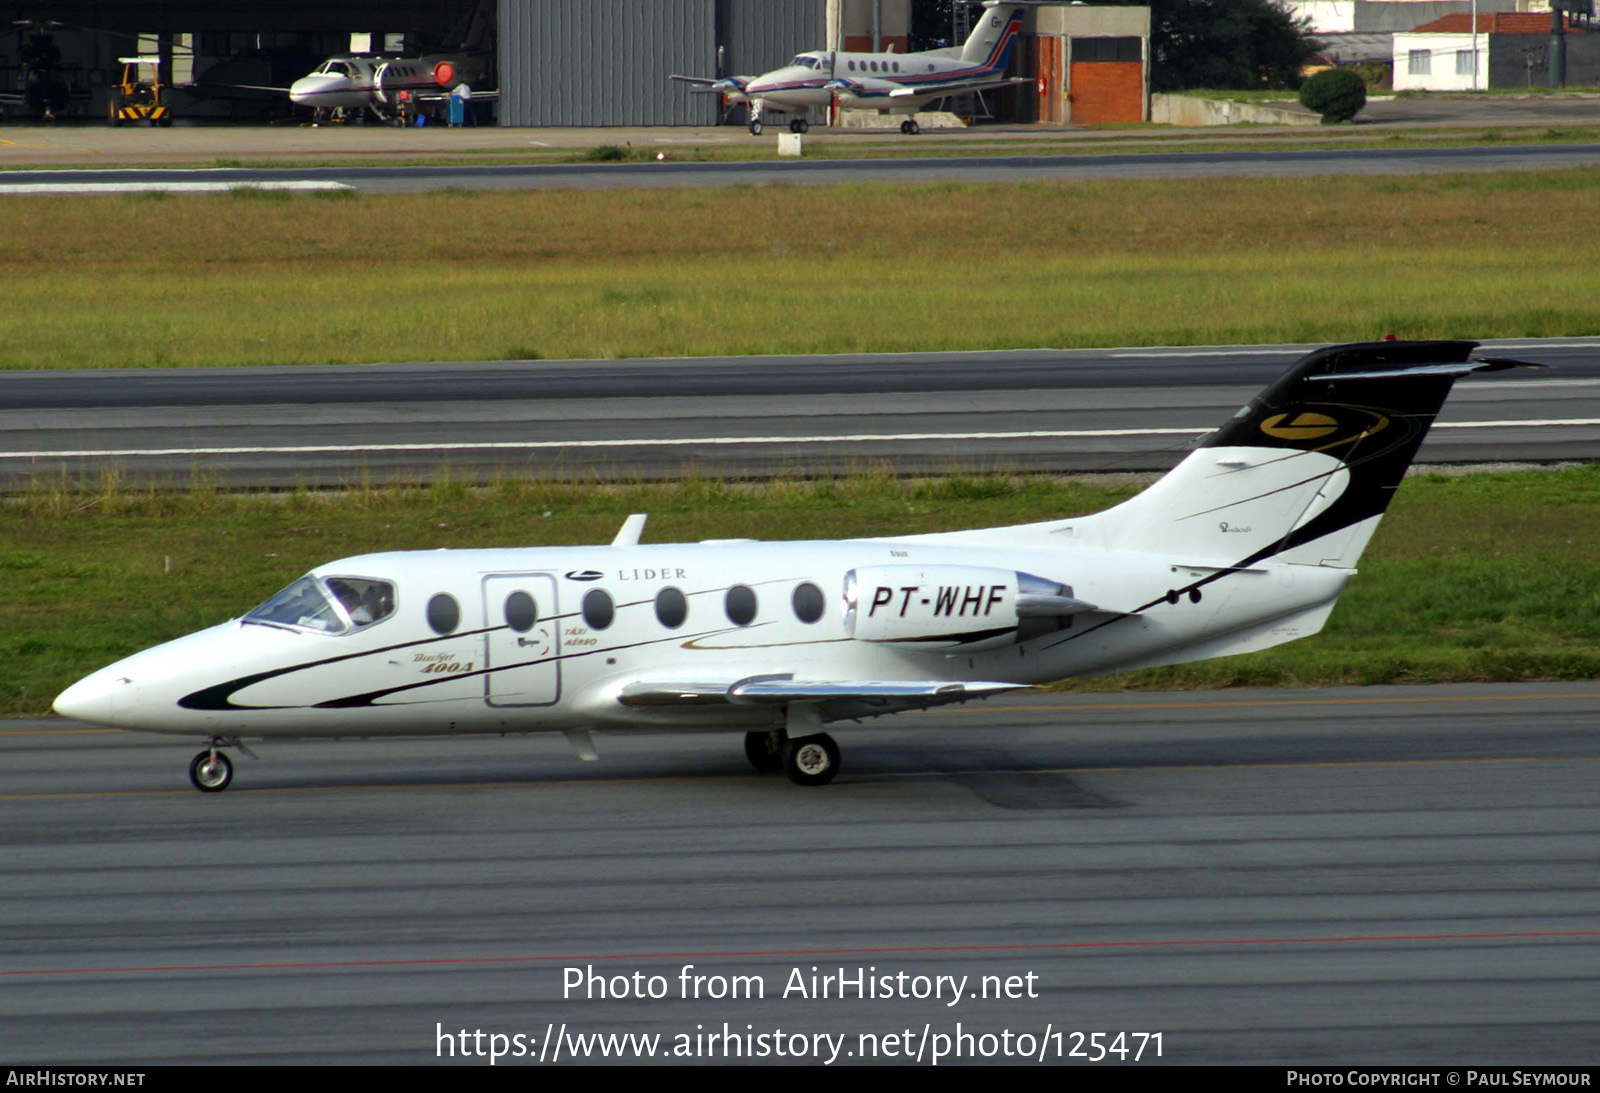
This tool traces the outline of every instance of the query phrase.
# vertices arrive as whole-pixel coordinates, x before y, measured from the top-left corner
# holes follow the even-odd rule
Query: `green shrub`
[[[1366,86],[1360,75],[1347,68],[1333,68],[1316,74],[1306,81],[1299,93],[1299,100],[1304,106],[1321,114],[1323,123],[1328,124],[1349,121],[1364,107],[1366,100]]]

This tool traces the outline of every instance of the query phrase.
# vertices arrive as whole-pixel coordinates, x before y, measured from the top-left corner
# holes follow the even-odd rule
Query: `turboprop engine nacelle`
[[[894,565],[852,569],[845,578],[845,629],[857,640],[908,645],[931,650],[958,649],[973,650],[1023,641],[1064,627],[1075,614],[1096,610],[1095,606],[1076,599],[1070,586],[1031,574],[983,567]]]

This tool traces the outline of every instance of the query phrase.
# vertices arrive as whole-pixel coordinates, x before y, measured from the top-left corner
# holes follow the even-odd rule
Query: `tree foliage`
[[[1301,67],[1316,49],[1306,21],[1295,19],[1272,0],[1145,0],[1152,10],[1150,82],[1153,91],[1168,91],[1200,87],[1238,89],[1299,87]],[[912,48],[931,48],[949,43],[952,0],[912,0]],[[1142,0],[1091,0],[1096,3],[1138,3]]]
[[[1300,69],[1316,49],[1305,20],[1297,20],[1271,0],[1152,0],[1151,65],[1150,80],[1153,91],[1169,91],[1189,88],[1272,89],[1299,87]]]

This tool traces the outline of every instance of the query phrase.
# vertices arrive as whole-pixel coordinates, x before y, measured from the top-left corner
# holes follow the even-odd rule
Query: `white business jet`
[[[430,102],[442,100],[463,85],[470,89],[473,101],[495,100],[499,93],[492,89],[495,57],[492,39],[494,15],[493,0],[480,0],[450,37],[460,44],[447,51],[415,56],[372,54],[348,54],[327,58],[314,71],[294,81],[286,88],[251,85],[230,85],[205,81],[206,93],[216,95],[232,90],[287,94],[292,104],[313,109],[318,118],[367,114],[388,122],[400,118],[404,101]]]
[[[1378,342],[1330,347],[1308,354],[1142,494],[1099,514],[1007,527],[843,541],[641,544],[644,515],[631,516],[609,546],[398,552],[349,557],[317,568],[242,617],[139,653],[84,678],[55,699],[58,713],[81,721],[205,740],[190,766],[191,782],[204,792],[225,789],[233,774],[224,746],[246,750],[243,740],[564,731],[580,757],[595,759],[591,730],[719,730],[744,734],[749,761],[807,786],[832,781],[842,762],[825,725],[974,699],[1057,679],[1252,652],[1319,632],[1456,378],[1514,366],[1518,361],[1472,359],[1473,342]]]
[[[800,54],[781,68],[753,77],[738,76],[717,80],[673,75],[672,79],[703,85],[724,95],[724,101],[750,103],[750,132],[758,136],[763,130],[763,114],[769,109],[801,114],[813,107],[827,107],[837,98],[840,108],[913,114],[928,103],[947,96],[1031,82],[1027,77],[1008,77],[1004,74],[1014,53],[1024,8],[1041,5],[986,0],[984,13],[961,48],[906,53],[823,50]],[[806,133],[810,123],[802,116],[789,121],[792,132]],[[915,134],[921,129],[913,117],[901,123],[902,133]]]

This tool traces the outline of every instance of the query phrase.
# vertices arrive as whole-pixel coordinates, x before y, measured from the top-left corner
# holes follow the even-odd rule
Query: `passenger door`
[[[553,573],[495,574],[483,578],[485,624],[485,699],[493,707],[549,706],[557,703],[560,693],[560,661],[561,645],[556,581]]]

